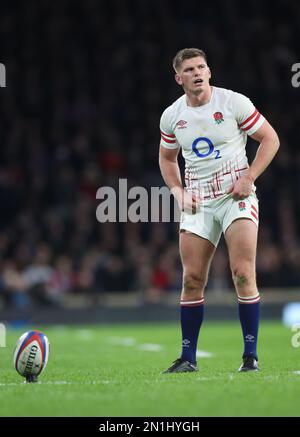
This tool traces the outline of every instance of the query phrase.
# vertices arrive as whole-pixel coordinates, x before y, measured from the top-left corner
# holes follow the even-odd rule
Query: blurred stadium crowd
[[[300,2],[287,0],[275,2],[251,2],[251,8],[238,1],[190,2],[187,7],[180,0],[123,0],[74,2],[63,0],[55,3],[46,0],[39,2],[24,2],[15,7],[8,3],[1,6],[0,27],[2,46],[1,61],[6,67],[6,88],[0,88],[0,204],[0,298],[5,305],[26,306],[31,299],[46,304],[59,304],[66,294],[98,295],[104,291],[141,291],[146,301],[156,302],[166,292],[179,291],[181,287],[181,267],[178,251],[178,224],[152,223],[98,224],[95,213],[98,204],[95,195],[100,186],[117,187],[119,178],[127,178],[129,186],[163,186],[158,165],[159,121],[162,111],[182,93],[173,79],[172,58],[180,48],[195,46],[206,50],[213,75],[212,84],[241,92],[250,97],[279,133],[282,148],[272,165],[256,183],[260,204],[260,232],[257,265],[259,287],[294,287],[300,284],[300,202],[300,141],[297,123],[300,119],[299,90],[291,86],[291,65],[300,60],[297,56],[300,22]],[[215,257],[207,289],[229,290],[232,286],[225,245],[222,241]],[[251,161],[257,147],[250,139],[248,146]]]

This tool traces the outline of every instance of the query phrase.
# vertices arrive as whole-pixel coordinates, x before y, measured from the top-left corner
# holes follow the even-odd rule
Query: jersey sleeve
[[[240,129],[244,132],[250,135],[254,134],[262,125],[265,120],[264,116],[257,110],[251,100],[247,97],[239,93],[234,93],[233,98],[233,109],[234,115]]]
[[[164,147],[170,149],[177,149],[179,146],[172,128],[168,111],[167,109],[162,115],[160,121],[161,144]]]

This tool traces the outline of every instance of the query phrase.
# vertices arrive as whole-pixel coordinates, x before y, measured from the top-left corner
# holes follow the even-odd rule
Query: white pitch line
[[[298,371],[293,371],[294,374],[299,375],[300,375],[300,370],[296,370]]]
[[[159,344],[153,343],[144,343],[138,344],[138,342],[132,337],[109,337],[108,340],[111,343],[115,345],[123,346],[128,347],[137,347],[135,348],[142,351],[153,352],[159,352],[163,350],[163,346]]]
[[[93,339],[94,335],[93,336],[93,331],[86,329],[83,329],[75,331],[75,335],[78,336],[76,337],[84,341],[91,341]]]
[[[138,346],[138,349],[144,351],[155,352],[159,352],[163,350],[163,347],[160,345],[158,344],[146,343]]]
[[[213,353],[201,350],[197,350],[196,355],[196,357],[203,358],[210,358],[214,355]]]
[[[109,342],[117,345],[126,346],[134,346],[136,345],[136,341],[134,338],[130,337],[111,337],[107,340],[109,340]]]

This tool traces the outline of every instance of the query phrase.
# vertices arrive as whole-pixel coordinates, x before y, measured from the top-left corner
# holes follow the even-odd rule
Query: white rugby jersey
[[[185,93],[163,112],[160,123],[161,137],[161,146],[171,149],[182,148],[182,154],[185,160],[185,184],[188,190],[197,192],[202,200],[210,201],[224,195],[226,191],[243,173],[249,166],[246,151],[247,134],[251,135],[262,125],[265,119],[254,106],[250,99],[239,93],[213,86],[211,98],[209,102],[201,106],[195,107],[188,106]]]

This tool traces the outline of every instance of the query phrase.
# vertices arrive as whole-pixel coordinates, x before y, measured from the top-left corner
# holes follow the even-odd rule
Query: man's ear
[[[176,73],[175,75],[175,79],[178,85],[182,85],[182,80],[179,74]]]
[[[212,75],[211,76],[211,71],[209,67],[208,66],[209,78],[210,79]]]

